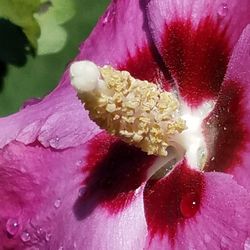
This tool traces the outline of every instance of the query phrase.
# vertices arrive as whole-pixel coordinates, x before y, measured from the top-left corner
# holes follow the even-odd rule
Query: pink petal
[[[63,248],[64,249],[141,249],[145,243],[146,231],[146,226],[143,208],[143,190],[141,185],[132,185],[133,180],[128,182],[128,187],[123,187],[123,193],[119,193],[115,190],[106,189],[98,190],[83,202],[84,192],[84,181],[87,177],[82,170],[83,165],[89,157],[89,145],[83,145],[69,149],[57,151],[50,148],[45,148],[38,143],[28,146],[18,142],[13,142],[0,151],[0,176],[1,180],[0,197],[1,206],[0,211],[0,238],[1,246],[19,250],[30,247],[36,247],[42,250]],[[124,195],[130,192],[129,188],[130,183],[136,190],[133,199],[129,202],[129,206],[125,207],[114,213],[110,213],[112,200],[119,199],[115,196]],[[123,178],[129,180],[124,171],[119,174],[114,170],[116,179],[112,178],[113,172],[109,173],[110,181],[116,183],[119,190],[118,180],[124,183]],[[98,194],[103,194],[102,199],[106,197],[105,206],[98,198]],[[105,181],[105,175],[98,175],[100,183]],[[114,167],[119,167],[118,162],[114,162]],[[129,172],[135,176],[137,172],[135,167],[135,173]],[[19,226],[14,226],[15,220]]]
[[[50,146],[54,148],[61,149],[80,145],[92,137],[101,130],[90,120],[87,113],[83,108],[79,100],[77,99],[75,91],[70,86],[67,72],[66,72],[60,86],[52,92],[52,93],[36,104],[30,105],[15,114],[5,118],[0,118],[1,127],[0,134],[0,148],[15,140],[28,144],[32,143],[37,139],[46,147]]]
[[[220,88],[224,76],[231,51],[234,45],[237,41],[243,29],[250,21],[250,2],[246,0],[239,2],[235,0],[225,2],[221,0],[211,1],[199,1],[189,0],[175,1],[169,0],[165,1],[151,0],[148,5],[148,14],[151,30],[155,41],[167,67],[178,85],[179,91],[184,100],[191,106],[195,107],[202,103],[204,100],[216,98]]]
[[[100,205],[104,208],[111,214],[115,214],[129,206],[136,196],[135,195],[136,191],[147,179],[147,175],[148,171],[155,161],[156,157],[154,156],[149,156],[140,150],[129,145],[105,133],[101,133],[85,145],[89,150],[83,165],[83,173],[87,176],[83,183],[86,188],[84,196],[78,201],[78,207],[83,207],[87,205],[89,200],[91,201],[96,196],[99,202],[95,205]]]
[[[83,44],[79,55],[76,60],[90,59],[100,65],[109,64],[120,69],[124,69],[129,70],[135,77],[161,83],[167,90],[169,86],[165,76],[161,70],[162,64],[159,58],[155,55],[151,44],[148,40],[147,29],[144,24],[145,20],[139,2],[130,0],[122,0],[120,1],[113,1],[104,15],[100,20],[96,27],[88,39]],[[71,89],[68,70],[63,76],[58,87],[48,96],[35,105],[29,105],[17,114],[4,118],[0,118],[1,125],[0,138],[0,148],[12,141],[17,140],[26,144],[34,142],[37,138],[46,147],[50,146],[57,149],[62,149],[76,146],[89,139],[100,131],[96,125],[89,120],[87,112],[83,110],[82,106],[76,96],[75,90]]]
[[[211,114],[206,120],[204,124],[204,132],[207,138],[208,142],[209,160],[205,168],[206,171],[225,171],[233,174],[238,183],[245,186],[250,191],[249,177],[250,179],[250,160],[249,156],[250,150],[250,123],[249,125],[250,117],[249,97],[250,89],[250,72],[249,68],[250,62],[250,46],[250,25],[248,25],[242,34],[233,52],[233,54],[229,63],[228,69],[217,104]]]
[[[134,77],[144,80],[161,83],[164,89],[169,89],[169,84],[167,80],[170,78],[153,44],[150,39],[144,11],[140,5],[140,1],[128,0],[121,0],[117,1],[113,0],[105,13],[101,18],[88,39],[81,45],[81,52],[78,59],[87,59],[93,61],[99,65],[103,65],[108,64],[120,69],[129,71]]]
[[[2,203],[6,203],[6,208],[0,214],[1,227],[0,236],[4,246],[22,250],[24,246],[37,247],[44,249],[58,249],[62,246],[66,249],[73,249],[75,243],[77,248],[90,249],[96,248],[101,249],[141,249],[144,244],[146,234],[141,187],[145,181],[147,170],[153,164],[154,158],[111,137],[107,136],[103,139],[99,128],[89,119],[88,114],[83,108],[70,85],[68,70],[66,71],[59,85],[52,93],[36,104],[27,106],[18,113],[1,120],[0,143],[0,172],[3,180],[2,195]],[[110,8],[114,8],[117,12],[109,14],[101,19],[94,32],[82,47],[81,52],[77,59],[90,59],[100,64],[109,63],[122,69],[129,69],[134,75],[148,80],[153,79],[159,80],[162,84],[166,82],[146,38],[146,31],[140,32],[143,24],[142,12],[137,2],[133,1],[113,1]],[[130,39],[119,34],[124,24],[118,21],[123,14],[129,29],[133,28]],[[109,52],[110,44],[119,51],[127,52],[127,57],[113,59],[113,54]],[[96,42],[102,46],[93,48]],[[117,44],[123,41],[124,48]],[[101,55],[105,56],[105,61],[101,61]],[[18,227],[15,226],[14,220],[18,222]],[[107,28],[100,28],[102,24]],[[131,229],[133,223],[137,224]],[[130,13],[134,14],[131,19]]]
[[[202,173],[189,169],[184,161],[182,166],[177,167],[170,175],[160,181],[148,184],[145,189],[145,196],[144,201],[146,218],[149,231],[147,249],[193,249],[242,249],[249,232],[249,218],[250,198],[248,192],[234,181],[230,175],[215,173]]]

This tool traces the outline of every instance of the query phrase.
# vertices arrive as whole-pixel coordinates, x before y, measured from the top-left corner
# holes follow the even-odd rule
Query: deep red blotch
[[[153,156],[149,156],[139,149],[129,145],[116,138],[105,133],[101,133],[90,142],[88,146],[88,155],[85,162],[84,171],[88,176],[84,182],[85,187],[86,185],[85,193],[82,198],[82,202],[86,203],[88,199],[93,199],[93,197],[98,198],[96,202],[106,208],[111,213],[117,213],[131,203],[134,197],[134,192],[146,179],[147,171],[156,158]]]
[[[204,189],[204,182],[202,173],[189,168],[185,160],[180,165],[175,168],[168,176],[160,180],[153,180],[149,181],[145,189],[144,199],[146,219],[152,239],[156,234],[162,238],[167,235],[174,245],[174,240],[179,226],[185,226],[185,220],[186,220],[194,216],[199,211],[202,200],[202,196]]]
[[[154,53],[154,49],[149,46],[145,46],[142,48],[138,48],[136,54],[132,56],[130,55],[126,58],[126,62],[122,65],[119,66],[119,70],[125,70],[129,72],[135,78],[142,80],[146,80],[150,82],[157,83],[165,90],[168,91],[170,90],[170,84],[172,81],[171,77],[168,71],[165,67],[163,62],[159,55],[155,51]]]
[[[208,150],[208,160],[205,166],[204,171],[227,171],[236,164],[239,164],[241,160],[241,152],[243,151],[246,144],[246,140],[249,141],[249,137],[247,140],[248,133],[241,119],[244,117],[244,107],[241,101],[243,98],[244,89],[241,86],[241,84],[233,81],[225,82],[225,86],[215,108],[204,122],[203,126],[204,128],[204,133]]]
[[[211,18],[208,17],[199,23],[197,27],[195,27],[190,20],[180,20],[178,19],[169,24],[166,24],[165,30],[163,33],[161,50],[165,63],[179,87],[179,91],[181,95],[192,107],[196,107],[205,100],[214,98],[217,96],[226,71],[230,52],[227,36],[226,38],[226,27],[223,31],[219,27],[219,21],[217,22]]]

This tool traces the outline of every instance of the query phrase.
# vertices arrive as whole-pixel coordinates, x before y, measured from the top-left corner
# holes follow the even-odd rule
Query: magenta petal
[[[145,243],[146,231],[146,227],[143,209],[143,201],[142,197],[143,193],[142,187],[137,188],[135,196],[133,200],[128,207],[120,211],[115,214],[111,214],[105,207],[99,206],[90,206],[90,203],[83,204],[78,210],[74,209],[77,201],[83,196],[84,190],[82,183],[84,179],[84,173],[81,173],[82,169],[82,165],[87,155],[88,148],[84,145],[64,150],[57,151],[49,148],[45,148],[38,143],[27,146],[18,142],[10,144],[0,151],[0,176],[1,180],[0,197],[0,237],[1,247],[11,248],[19,250],[31,247],[36,247],[42,250],[53,249],[75,249],[141,249]],[[92,201],[95,201],[96,197],[92,196]]]
[[[169,24],[173,21],[177,19],[185,20],[189,20],[196,26],[203,20],[209,17],[216,23],[218,22],[218,28],[222,30],[225,28],[229,37],[231,49],[237,41],[240,35],[244,28],[250,21],[249,11],[250,9],[250,2],[247,0],[243,0],[239,2],[238,0],[230,0],[226,1],[222,0],[209,0],[205,1],[189,0],[182,0],[178,1],[170,0],[163,1],[159,0],[149,0],[148,7],[148,13],[152,27],[155,31],[154,34],[158,42],[161,40],[162,33],[164,30],[165,25]]]
[[[250,159],[249,157],[250,149],[249,145],[250,141],[250,109],[249,104],[250,82],[250,71],[249,67],[250,63],[249,49],[250,39],[250,25],[248,25],[242,34],[234,50],[229,64],[228,69],[217,104],[210,115],[204,123],[204,132],[207,138],[208,142],[209,160],[205,168],[206,171],[225,171],[233,174],[238,183],[245,186],[250,191],[249,177],[250,179]]]
[[[149,231],[147,242],[147,249],[212,249],[225,249],[229,250],[242,249],[249,233],[249,220],[250,198],[248,192],[234,181],[230,175],[215,173],[199,173],[193,170],[182,169],[180,173],[176,169],[167,177],[152,185],[146,187],[144,200],[146,217]]]
[[[165,88],[168,88],[168,83],[159,66],[160,62],[156,60],[147,37],[147,31],[144,27],[144,16],[138,1],[132,1],[122,0],[112,2],[106,13],[100,20],[96,27],[88,39],[83,44],[76,60],[88,59],[94,61],[99,65],[110,64],[115,67],[128,70],[135,76],[139,78],[155,81],[159,81]],[[0,148],[12,141],[17,140],[26,144],[32,143],[37,138],[46,147],[50,146],[59,149],[76,146],[88,140],[99,131],[98,127],[89,120],[87,112],[83,110],[81,103],[77,98],[75,91],[71,88],[68,71],[66,71],[61,80],[58,88],[51,93],[51,94],[35,105],[30,105],[16,114],[9,117],[0,119],[1,124],[0,139]]]
[[[250,2],[246,0],[240,2],[236,1],[227,1],[227,4],[223,1],[191,1],[193,0],[173,1],[169,0],[165,1],[151,0],[148,5],[148,16],[152,33],[157,46],[162,56],[165,63],[176,82],[180,93],[183,98],[190,106],[195,107],[199,105],[204,101],[208,99],[214,99],[217,97],[227,66],[231,50],[238,39],[243,29],[250,21]]]
[[[33,105],[27,106],[26,108],[15,114],[5,118],[0,118],[1,127],[0,134],[0,149],[11,141],[16,140],[28,144],[33,142],[37,139],[46,147],[50,146],[58,149],[62,149],[79,145],[83,143],[100,131],[96,125],[90,120],[87,113],[83,108],[79,100],[77,99],[75,91],[71,88],[68,77],[66,72],[64,77],[61,82],[61,85],[50,94],[38,103]]]
[[[116,214],[123,210],[131,204],[136,197],[137,190],[147,179],[147,175],[148,171],[154,163],[156,158],[155,156],[149,156],[139,149],[129,145],[116,138],[105,133],[101,133],[86,144],[88,151],[86,158],[83,164],[83,174],[87,176],[83,183],[85,187],[85,193],[77,202],[76,209],[87,207],[95,196],[97,200],[95,204],[104,208],[111,214]]]
[[[104,15],[100,19],[90,36],[81,46],[81,52],[77,59],[85,59],[93,61],[99,65],[104,65],[109,64],[116,68],[129,71],[133,76],[142,80],[146,80],[161,83],[164,89],[169,89],[169,84],[167,80],[171,77],[168,75],[160,58],[156,52],[151,40],[150,39],[144,11],[145,11],[140,5],[140,1],[128,0],[121,0],[117,1],[113,0]]]

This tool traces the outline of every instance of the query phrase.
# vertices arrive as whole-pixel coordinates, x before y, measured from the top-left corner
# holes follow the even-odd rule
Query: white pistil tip
[[[92,91],[97,87],[100,76],[99,67],[98,69],[97,65],[90,61],[78,61],[71,64],[70,69],[71,83],[78,93],[82,93]]]

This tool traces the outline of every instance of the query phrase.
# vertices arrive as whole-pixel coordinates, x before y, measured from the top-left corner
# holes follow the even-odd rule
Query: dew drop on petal
[[[19,224],[17,219],[15,218],[9,218],[6,223],[6,231],[7,231],[9,235],[14,236],[16,235],[19,229]]]
[[[250,250],[250,238],[247,238],[244,244],[244,250]]]
[[[83,163],[83,161],[82,160],[78,160],[76,163],[77,168],[78,167],[81,167]]]
[[[48,232],[46,232],[45,235],[45,239],[48,243],[49,242],[52,236],[52,234]]]
[[[185,218],[189,218],[195,215],[199,208],[199,201],[195,193],[190,193],[183,195],[183,196],[180,203],[180,209],[182,214]]]
[[[59,250],[63,250],[64,248],[62,244],[58,249]]]
[[[57,199],[54,203],[54,207],[58,209],[61,205],[61,203],[62,203],[60,199]]]
[[[31,238],[29,233],[25,231],[21,234],[21,239],[23,242],[27,242],[30,241],[30,237]]]
[[[115,14],[115,11],[111,9],[109,10],[105,13],[103,17],[102,24],[105,25],[109,22],[111,22]]]
[[[78,197],[83,197],[85,193],[86,189],[86,187],[81,187],[78,192]]]
[[[52,139],[49,141],[50,146],[56,148],[58,147],[60,139],[59,137],[56,137]]]
[[[41,228],[42,227],[38,228],[36,232],[38,233],[36,234],[42,234],[43,233],[43,229]]]
[[[102,24],[105,25],[108,21],[108,13],[103,17]]]
[[[223,18],[228,14],[228,4],[226,3],[221,3],[218,9],[218,12],[217,12],[220,17]]]

